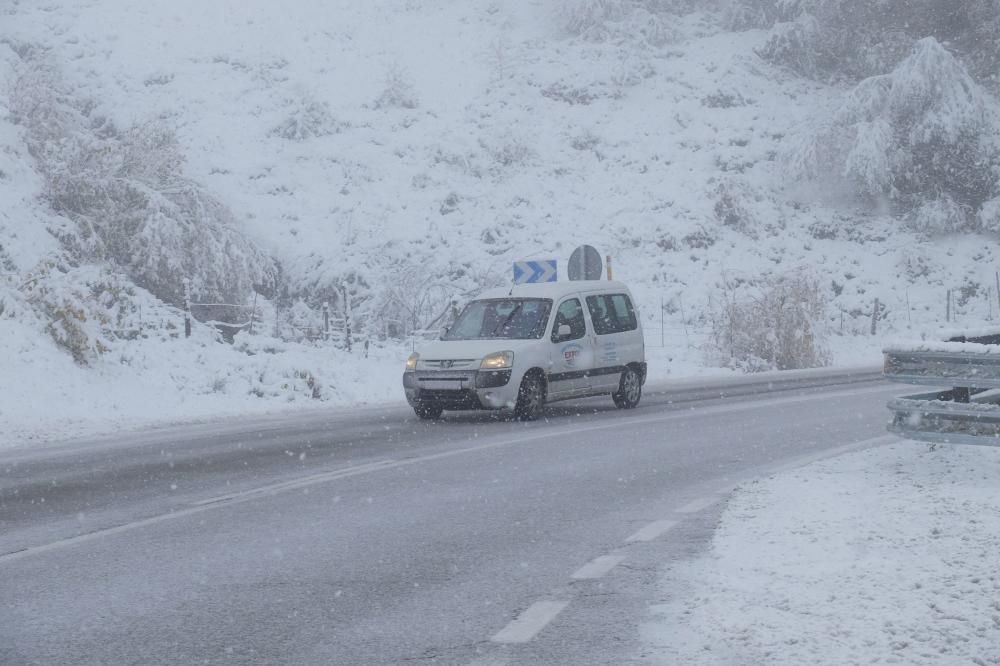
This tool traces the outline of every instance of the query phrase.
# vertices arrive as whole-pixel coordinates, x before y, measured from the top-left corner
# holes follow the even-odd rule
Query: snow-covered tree
[[[161,121],[141,123],[121,129],[99,112],[95,102],[75,95],[53,64],[44,60],[27,60],[12,92],[11,106],[16,121],[25,128],[27,145],[45,180],[45,195],[54,210],[75,223],[75,232],[59,234],[69,257],[78,262],[111,261],[125,271],[136,283],[166,301],[178,304],[183,301],[183,280],[188,278],[200,296],[241,301],[254,289],[270,290],[279,276],[276,264],[237,230],[232,214],[224,205],[183,174],[184,158],[175,134]]]
[[[856,86],[833,115],[804,134],[790,161],[795,176],[809,178],[835,173],[849,180],[861,196],[889,201],[900,211],[915,214],[921,228],[929,231],[928,215],[937,214],[950,220],[941,228],[953,228],[957,208],[965,211],[966,226],[971,226],[982,204],[996,195],[1000,173],[997,168],[1000,152],[996,139],[1000,118],[995,103],[971,78],[961,63],[932,37],[919,41],[908,58],[889,74],[866,79]]]
[[[985,85],[996,85],[995,71],[1000,62],[1000,14],[995,0],[731,0],[724,11],[724,24],[731,29],[772,29],[771,37],[758,53],[763,57],[810,76],[859,79],[886,73],[903,60],[916,42],[929,36],[949,45],[967,65],[973,75]]]

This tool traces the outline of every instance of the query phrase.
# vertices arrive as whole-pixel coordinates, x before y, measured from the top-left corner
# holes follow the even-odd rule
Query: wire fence
[[[1000,273],[995,273],[991,280],[994,284],[966,283],[956,287],[942,285],[932,291],[923,284],[913,288],[887,289],[859,298],[849,307],[842,305],[848,298],[833,298],[824,326],[826,335],[877,336],[915,334],[940,327],[969,328],[1000,323]],[[248,295],[248,304],[193,300],[187,285],[183,313],[186,336],[193,320],[216,328],[230,343],[239,332],[268,335],[290,342],[306,342],[348,349],[371,340],[395,340],[413,348],[425,341],[438,338],[447,321],[441,321],[442,327],[418,328],[395,326],[386,318],[372,320],[372,314],[343,312],[325,305],[321,308],[304,308],[304,312],[267,303],[263,309],[257,307],[256,295]],[[647,299],[639,304],[646,345],[650,347],[697,348],[709,341],[713,333],[711,300],[690,298],[686,304],[683,295],[676,293]],[[175,309],[164,306],[145,313],[141,304],[124,302],[116,307],[108,332],[121,339],[136,339],[155,329],[176,329]],[[26,299],[40,298],[39,283],[45,276],[0,271],[0,286],[21,293]],[[456,302],[450,300],[447,314],[454,316]]]

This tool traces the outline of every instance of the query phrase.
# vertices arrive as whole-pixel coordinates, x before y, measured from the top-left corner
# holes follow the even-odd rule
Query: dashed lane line
[[[616,566],[625,560],[625,556],[611,555],[598,557],[582,567],[572,574],[571,578],[578,580],[602,578]]]
[[[646,542],[654,540],[677,525],[678,521],[668,520],[659,520],[651,523],[642,528],[628,538],[626,542]]]
[[[492,637],[491,641],[498,643],[525,643],[531,640],[568,606],[568,601],[538,601],[528,608],[499,632]]]
[[[690,514],[697,513],[704,509],[709,507],[719,502],[721,498],[709,496],[693,500],[687,504],[675,510],[676,513],[683,514]]]

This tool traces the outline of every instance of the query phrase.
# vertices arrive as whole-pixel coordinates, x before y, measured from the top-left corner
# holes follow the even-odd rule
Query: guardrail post
[[[322,306],[323,311],[324,323],[324,336],[325,340],[329,341],[330,331],[330,326],[329,303],[325,301]]]

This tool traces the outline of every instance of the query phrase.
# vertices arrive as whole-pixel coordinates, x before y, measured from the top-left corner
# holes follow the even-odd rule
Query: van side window
[[[551,335],[551,341],[558,343],[578,339],[584,337],[586,333],[586,327],[582,305],[578,299],[574,298],[565,301],[560,305],[557,311]],[[568,325],[571,330],[570,334],[566,336],[559,336],[558,331],[561,325]]]
[[[618,333],[635,330],[637,326],[637,319],[631,302],[628,296],[623,294],[589,296],[585,299],[593,322],[595,332],[599,335]]]

